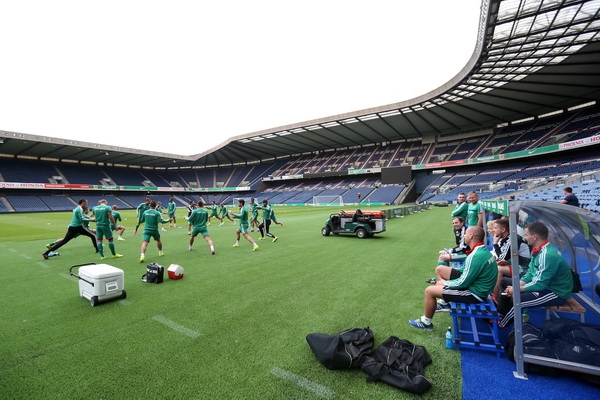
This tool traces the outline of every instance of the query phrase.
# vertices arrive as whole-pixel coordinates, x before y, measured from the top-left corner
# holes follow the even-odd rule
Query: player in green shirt
[[[468,210],[468,204],[466,201],[466,196],[464,192],[460,192],[457,198],[457,203],[454,209],[451,214],[451,218],[459,217],[466,221],[467,220]]]
[[[118,209],[117,205],[113,205],[112,208],[112,213],[115,223],[114,225],[111,225],[111,230],[116,231],[119,233],[118,240],[122,240],[121,241],[125,240],[122,236],[126,228],[118,223],[122,222],[122,220],[121,213],[117,211]]]
[[[548,240],[548,228],[542,222],[533,222],[525,227],[523,239],[532,247],[531,258],[527,271],[520,281],[520,299],[522,308],[533,307],[562,306],[572,297],[573,281],[571,269],[567,261],[558,250]],[[502,278],[501,287],[503,291],[498,303],[498,311],[503,317],[499,323],[500,328],[508,326],[514,320],[514,311],[512,299],[514,292],[512,285],[512,278]]]
[[[145,224],[142,236],[141,252],[139,262],[145,262],[145,254],[150,238],[154,238],[156,242],[159,253],[159,257],[164,255],[162,249],[163,247],[160,234],[158,227],[159,223],[167,223],[169,220],[163,220],[160,211],[159,213],[156,209],[157,202],[153,200],[149,200],[149,209],[143,212],[142,216],[142,220]]]
[[[213,217],[220,219],[218,215],[218,207],[215,201],[214,202],[213,200],[211,205],[206,208],[209,208],[211,211],[211,213],[210,213],[207,225],[210,225],[210,219]]]
[[[425,289],[424,315],[417,319],[408,321],[410,325],[418,329],[429,330],[433,329],[432,319],[435,312],[444,311],[449,311],[450,306],[437,303],[437,299],[442,299],[446,302],[477,303],[485,301],[496,285],[498,270],[495,259],[484,244],[484,232],[481,227],[473,226],[468,228],[465,234],[465,242],[472,250],[465,260],[464,270],[457,279],[449,280],[440,280],[434,285]]]
[[[483,216],[481,206],[478,195],[475,191],[471,191],[468,198],[469,200],[467,211],[467,218],[466,220],[467,226],[478,226],[483,228]]]
[[[199,234],[201,234],[208,244],[210,248],[212,255],[215,255],[215,250],[214,245],[211,239],[207,228],[208,214],[207,210],[204,208],[204,204],[202,200],[199,200],[197,204],[197,208],[193,210],[191,214],[188,219],[188,223],[192,225],[191,236],[190,234],[189,245],[188,251],[192,251],[192,247],[194,242],[195,237]]]
[[[239,247],[240,235],[243,235],[253,246],[253,251],[259,250],[259,247],[250,236],[248,232],[248,226],[249,228],[248,219],[248,211],[245,207],[245,199],[238,199],[239,214],[236,214],[231,211],[228,213],[235,219],[239,219],[239,226],[236,230],[236,242],[232,247]]]
[[[167,214],[164,211],[165,207],[161,204],[163,203],[159,201],[157,203],[156,209],[159,213],[163,214]],[[164,227],[164,222],[161,227],[161,231],[166,231],[166,229]]]
[[[77,207],[73,211],[72,218],[68,228],[68,230],[62,240],[58,241],[48,249],[42,255],[44,259],[48,259],[50,252],[55,253],[56,250],[74,238],[80,235],[88,236],[92,241],[95,252],[98,252],[95,235],[83,225],[84,221],[94,221],[94,219],[85,215],[83,210],[87,207],[88,199],[80,199]]]
[[[258,203],[255,202],[255,198],[252,197],[250,201],[251,201],[250,208],[251,213],[250,218],[250,232],[258,231],[259,230],[258,213]]]
[[[92,213],[94,214],[96,222],[96,234],[97,248],[100,254],[102,260],[106,259],[102,242],[105,237],[108,242],[108,246],[112,254],[112,258],[119,258],[123,255],[116,253],[111,227],[116,225],[112,212],[112,208],[107,205],[107,200],[101,199],[98,205],[92,208]]]
[[[272,242],[276,242],[278,239],[278,237],[270,233],[269,231],[271,223],[271,207],[265,198],[262,202],[262,206],[258,206],[257,208],[262,210],[263,215],[263,222],[259,226],[259,230],[261,234],[260,240],[265,240],[265,235],[273,238]]]
[[[233,222],[235,225],[235,223],[228,214],[227,207],[224,203],[221,202],[219,206],[219,216],[220,222],[219,226],[222,226],[223,224],[223,219],[226,218]]]
[[[169,219],[170,220],[169,227],[177,227],[176,224],[176,210],[177,206],[172,196],[168,201],[167,211]]]

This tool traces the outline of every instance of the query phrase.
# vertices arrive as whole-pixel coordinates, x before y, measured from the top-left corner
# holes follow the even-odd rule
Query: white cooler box
[[[88,263],[84,264],[75,265],[70,268],[70,274],[78,278],[79,282],[79,290],[80,296],[90,300],[91,305],[95,306],[101,302],[114,299],[126,299],[126,294],[124,287],[124,273],[121,269],[105,264]],[[78,274],[73,273],[73,268],[78,268]]]

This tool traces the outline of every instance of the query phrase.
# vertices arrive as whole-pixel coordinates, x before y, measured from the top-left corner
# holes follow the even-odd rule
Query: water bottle
[[[453,335],[450,327],[449,326],[445,335],[445,345],[446,349],[452,349],[453,347]]]
[[[523,323],[527,323],[529,321],[529,317],[528,313],[526,309],[524,309],[522,315],[522,321]]]

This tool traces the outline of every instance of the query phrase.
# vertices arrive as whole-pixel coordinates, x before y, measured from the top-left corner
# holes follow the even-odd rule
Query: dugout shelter
[[[595,286],[600,280],[600,215],[581,208],[552,202],[520,200],[511,201],[505,200],[481,200],[482,206],[488,212],[509,216],[511,249],[518,249],[517,234],[517,226],[523,227],[531,222],[538,221],[544,223],[549,229],[549,241],[559,249],[568,262],[571,268],[579,273],[583,289],[580,293],[574,294],[577,299],[582,301],[591,312],[600,313],[600,298],[595,292]],[[514,318],[515,340],[515,355],[516,367],[515,376],[519,378],[526,378],[524,367],[525,362],[592,374],[600,376],[600,367],[532,355],[524,354],[522,344],[522,318]],[[515,315],[521,315],[520,293],[515,291],[514,298]],[[519,268],[514,268],[513,273],[513,287],[519,287]],[[518,251],[511,251],[511,265],[518,265]]]

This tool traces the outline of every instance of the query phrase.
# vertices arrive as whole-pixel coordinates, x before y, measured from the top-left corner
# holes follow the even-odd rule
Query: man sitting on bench
[[[435,285],[427,287],[425,291],[424,310],[424,315],[417,319],[408,321],[410,325],[418,329],[429,330],[433,329],[432,319],[436,311],[449,311],[450,305],[443,306],[437,303],[437,298],[442,298],[445,302],[478,303],[485,301],[495,286],[498,272],[496,261],[483,242],[484,232],[482,228],[477,226],[470,226],[464,236],[465,242],[472,250],[465,260],[464,270],[457,279],[449,280],[439,280]]]
[[[542,222],[533,222],[525,227],[523,239],[532,247],[532,257],[527,272],[520,280],[521,308],[531,307],[562,306],[570,299],[573,286],[572,272],[567,262],[560,252],[548,241],[548,228]],[[499,324],[502,328],[511,324],[514,318],[514,310],[512,298],[514,292],[511,278],[503,278],[501,284],[503,290],[497,307],[498,311],[503,317]]]

